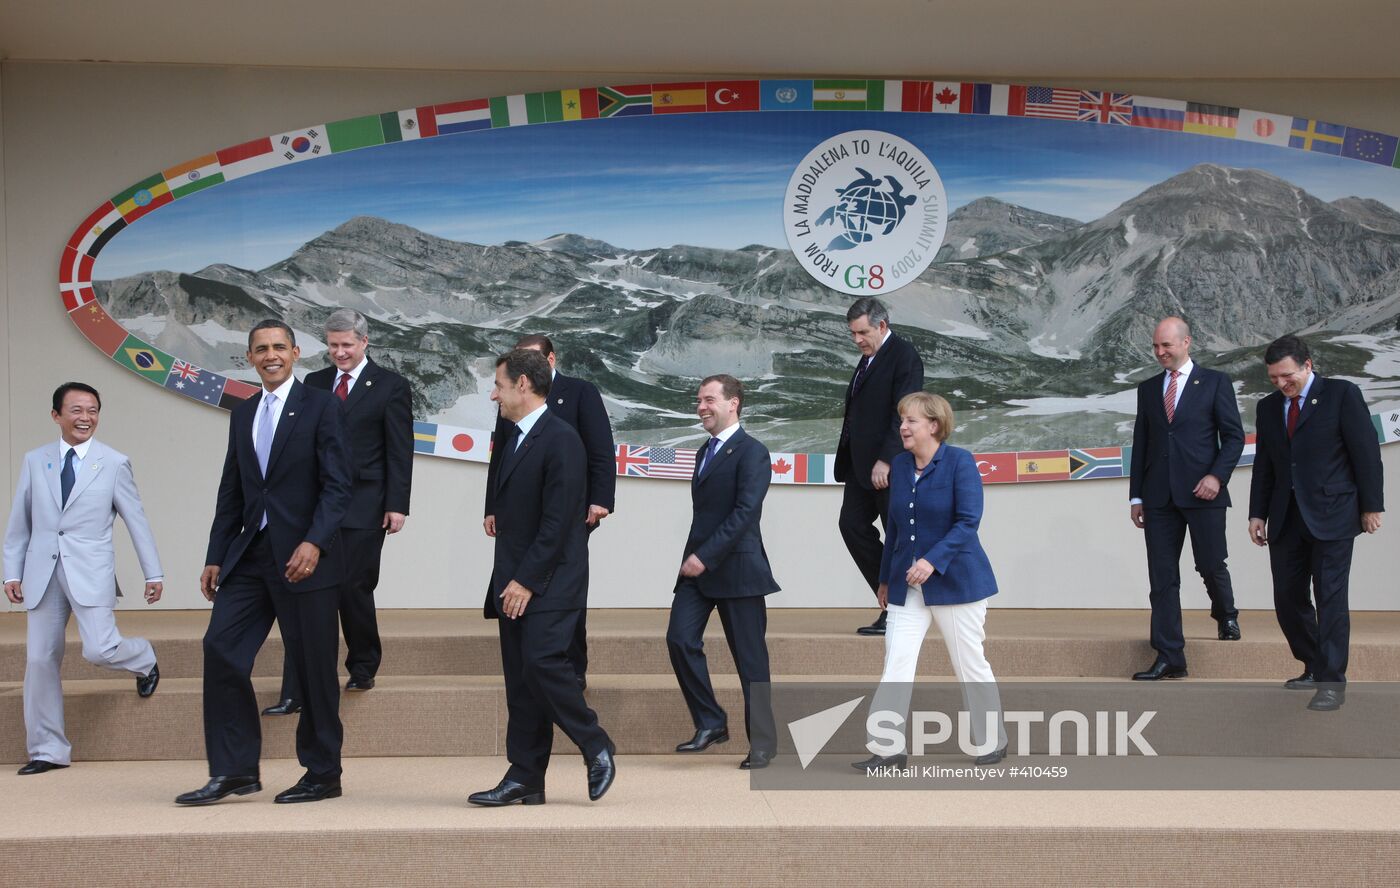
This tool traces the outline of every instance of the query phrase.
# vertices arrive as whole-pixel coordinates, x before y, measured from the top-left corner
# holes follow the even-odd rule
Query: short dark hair
[[[553,355],[555,350],[551,339],[543,334],[527,334],[519,339],[515,345],[515,349],[532,349],[540,351],[546,357]]]
[[[872,326],[877,326],[882,322],[888,323],[889,315],[887,307],[875,297],[860,297],[849,308],[846,314],[847,323],[851,323],[867,315]]]
[[[551,369],[544,355],[532,349],[516,348],[500,356],[495,363],[497,367],[505,366],[507,376],[513,385],[521,376],[527,377],[534,393],[544,396],[548,394],[551,382]]]
[[[744,388],[742,382],[734,376],[726,374],[716,374],[704,378],[700,384],[700,389],[711,383],[720,383],[723,397],[727,400],[736,399],[739,401],[735,416],[741,415],[744,397]]]
[[[101,408],[101,400],[100,395],[96,389],[86,383],[71,381],[58,386],[53,393],[52,400],[52,409],[55,414],[61,412],[64,399],[69,392],[76,391],[92,394],[97,401],[99,412]]]
[[[253,344],[253,338],[255,333],[260,330],[267,329],[279,329],[285,331],[292,346],[296,346],[295,334],[291,327],[282,320],[269,318],[259,322],[249,331],[248,340],[248,350],[251,351]]]
[[[1266,349],[1264,356],[1265,365],[1271,365],[1291,356],[1299,366],[1311,359],[1310,350],[1306,342],[1296,335],[1290,334],[1281,337],[1272,342]]]

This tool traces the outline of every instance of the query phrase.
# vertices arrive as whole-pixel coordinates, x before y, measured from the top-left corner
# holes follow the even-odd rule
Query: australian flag
[[[164,387],[191,398],[218,407],[227,379],[216,373],[195,366],[185,361],[175,360]]]

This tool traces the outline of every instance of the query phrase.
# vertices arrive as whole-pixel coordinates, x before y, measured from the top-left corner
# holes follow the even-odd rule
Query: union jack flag
[[[171,376],[178,375],[184,379],[189,380],[198,380],[199,378],[201,369],[187,362],[180,360],[175,360],[172,366]]]
[[[1026,95],[1025,116],[1030,117],[1075,120],[1079,119],[1081,103],[1081,91],[1076,89],[1066,89],[1042,87],[1028,87]]]
[[[1133,110],[1133,95],[1113,92],[1082,91],[1079,107],[1078,120],[1083,121],[1110,124],[1131,125]]]

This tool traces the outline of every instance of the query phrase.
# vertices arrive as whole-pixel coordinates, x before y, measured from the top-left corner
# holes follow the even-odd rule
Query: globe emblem
[[[154,369],[156,362],[154,357],[150,352],[144,351],[136,351],[133,356],[134,363],[141,369]]]
[[[785,104],[789,104],[795,101],[797,97],[797,89],[789,87],[784,87],[776,90],[775,95],[778,102]]]
[[[891,234],[905,217],[907,208],[917,201],[916,195],[903,195],[903,185],[893,176],[883,177],[888,184],[888,189],[880,189],[882,180],[857,166],[859,177],[843,188],[837,189],[838,202],[818,216],[817,226],[835,222],[840,224],[842,231],[826,248],[831,251],[851,249],[874,240],[877,233],[881,236]]]

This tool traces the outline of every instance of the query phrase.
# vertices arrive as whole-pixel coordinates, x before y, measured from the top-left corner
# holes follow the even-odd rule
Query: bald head
[[[1153,340],[1153,351],[1158,362],[1165,370],[1172,371],[1179,370],[1189,359],[1189,349],[1191,341],[1189,326],[1183,319],[1173,316],[1162,319],[1155,328]]]

